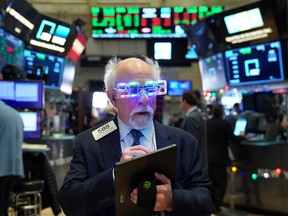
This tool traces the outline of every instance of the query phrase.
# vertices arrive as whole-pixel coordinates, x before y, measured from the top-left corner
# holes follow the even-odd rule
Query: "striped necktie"
[[[133,137],[134,138],[134,142],[133,142],[132,146],[140,145],[140,137],[143,136],[142,132],[140,130],[132,129],[130,132],[130,133]]]

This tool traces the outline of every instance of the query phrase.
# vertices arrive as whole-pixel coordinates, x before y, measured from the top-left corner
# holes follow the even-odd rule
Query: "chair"
[[[40,216],[41,214],[42,206],[42,202],[41,193],[44,187],[44,182],[43,180],[39,180],[27,179],[23,178],[23,179],[18,180],[15,184],[12,190],[11,197],[11,204],[12,212],[11,212],[13,216],[23,215],[28,216]]]

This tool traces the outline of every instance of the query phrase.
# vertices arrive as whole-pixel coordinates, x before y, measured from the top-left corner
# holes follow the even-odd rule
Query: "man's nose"
[[[145,90],[141,90],[139,94],[139,103],[141,103],[145,105],[148,103],[149,99],[149,97],[146,91]]]

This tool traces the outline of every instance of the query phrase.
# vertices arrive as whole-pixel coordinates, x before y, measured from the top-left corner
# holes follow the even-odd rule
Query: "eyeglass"
[[[115,89],[117,94],[117,98],[130,98],[138,96],[142,90],[144,90],[148,96],[161,95],[165,95],[167,92],[167,84],[166,80],[160,80],[156,81],[146,81],[144,85],[144,87],[141,87],[139,82],[137,82],[119,83],[117,84]]]

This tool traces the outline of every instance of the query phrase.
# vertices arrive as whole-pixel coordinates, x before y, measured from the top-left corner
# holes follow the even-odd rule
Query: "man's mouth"
[[[141,115],[146,115],[150,113],[146,111],[142,111],[144,112],[138,112],[134,114]]]

